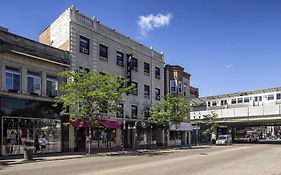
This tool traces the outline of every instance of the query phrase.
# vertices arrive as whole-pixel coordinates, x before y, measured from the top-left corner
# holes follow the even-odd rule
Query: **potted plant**
[[[24,159],[27,160],[33,160],[33,150],[34,152],[33,147],[29,146],[25,146],[24,149]]]

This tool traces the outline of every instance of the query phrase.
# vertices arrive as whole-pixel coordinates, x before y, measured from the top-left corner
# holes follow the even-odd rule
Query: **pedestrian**
[[[35,134],[34,143],[34,149],[35,147],[34,153],[35,153],[39,150],[40,150],[39,138],[38,134]]]
[[[44,152],[46,147],[47,141],[45,137],[45,135],[43,135],[40,140],[41,144],[40,142],[41,146],[42,155],[44,155]]]

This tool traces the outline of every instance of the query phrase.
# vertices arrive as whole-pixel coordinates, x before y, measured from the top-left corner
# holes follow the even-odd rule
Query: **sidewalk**
[[[88,155],[84,152],[76,153],[55,153],[45,154],[44,156],[38,155],[40,154],[34,155],[33,160],[24,160],[22,155],[16,156],[6,157],[0,158],[0,165],[12,165],[16,164],[29,163],[47,161],[63,160],[74,159],[85,158],[90,157],[111,156],[133,156],[162,154],[166,154],[184,150],[189,149],[204,149],[210,147],[205,145],[204,146],[200,146],[182,147],[178,147],[166,148],[147,150],[149,149],[140,149],[135,151],[131,150],[121,151],[108,152],[94,153],[95,154]]]

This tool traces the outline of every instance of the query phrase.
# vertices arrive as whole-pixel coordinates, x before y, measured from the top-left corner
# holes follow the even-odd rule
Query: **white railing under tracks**
[[[219,109],[215,110],[195,111],[191,111],[190,114],[190,118],[191,120],[198,119],[203,119],[205,115],[213,113],[216,113],[218,118],[232,118],[247,117],[251,117],[264,116],[264,117],[268,116],[281,115],[281,105],[279,104],[273,104],[275,105],[261,106],[241,107],[237,108]]]

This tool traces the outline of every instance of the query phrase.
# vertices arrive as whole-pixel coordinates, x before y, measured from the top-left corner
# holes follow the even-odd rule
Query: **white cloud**
[[[147,37],[148,33],[156,28],[164,27],[169,25],[171,20],[173,17],[174,16],[170,13],[164,14],[160,13],[156,15],[154,15],[152,14],[144,16],[139,16],[137,21],[139,29],[140,29],[140,33],[142,37]]]
[[[234,66],[233,65],[233,64],[229,64],[224,67],[228,69]]]

